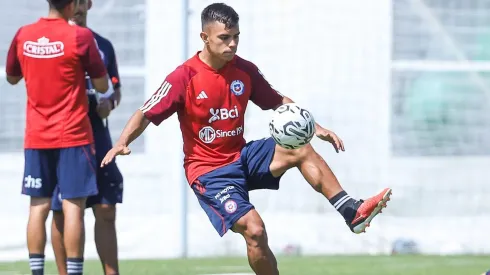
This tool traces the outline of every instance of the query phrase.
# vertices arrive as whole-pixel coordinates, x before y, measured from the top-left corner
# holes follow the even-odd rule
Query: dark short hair
[[[229,29],[234,27],[238,24],[239,20],[239,16],[235,10],[231,7],[223,3],[214,3],[204,8],[201,14],[201,18],[202,28],[207,24],[213,22],[219,22],[225,24],[226,28]]]
[[[57,10],[61,10],[67,6],[67,5],[71,4],[74,0],[47,0],[51,8],[53,8]]]

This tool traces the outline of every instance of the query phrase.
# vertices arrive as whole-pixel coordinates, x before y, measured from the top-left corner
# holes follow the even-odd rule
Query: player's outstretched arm
[[[290,98],[281,94],[272,87],[257,67],[251,63],[242,64],[250,73],[253,84],[251,100],[263,110],[277,109],[281,105],[289,103],[294,103],[294,101]],[[337,153],[340,151],[346,151],[342,140],[332,131],[325,129],[315,122],[315,132],[317,137],[332,144]]]
[[[150,122],[158,126],[162,121],[166,119],[174,113],[183,108],[186,88],[186,83],[190,80],[189,68],[181,66],[171,73],[148,100],[135,112],[126,125],[117,143],[106,155],[100,166],[103,167],[112,161],[118,155],[127,155],[131,152],[128,147],[130,143],[143,133]]]
[[[149,124],[151,122],[146,118],[141,110],[137,110],[130,119],[127,123],[119,139],[112,149],[108,152],[99,166],[103,167],[113,161],[114,158],[119,155],[128,155],[132,152],[128,147],[130,144],[132,142],[142,134]]]
[[[322,127],[322,126],[315,122],[315,133],[317,137],[332,144],[337,153],[339,153],[339,151],[345,151],[345,149],[343,141],[332,131],[326,129]],[[295,102],[291,99],[283,95],[282,104],[293,103]],[[277,106],[275,109],[280,106]]]

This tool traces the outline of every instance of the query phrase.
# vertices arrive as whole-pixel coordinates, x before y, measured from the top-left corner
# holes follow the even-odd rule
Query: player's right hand
[[[132,152],[131,151],[127,146],[123,145],[116,145],[108,152],[102,161],[100,167],[103,167],[107,165],[111,162],[112,162],[115,157],[119,155],[128,155]]]

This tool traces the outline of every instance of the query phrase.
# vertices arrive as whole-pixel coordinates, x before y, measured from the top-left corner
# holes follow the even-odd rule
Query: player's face
[[[91,5],[91,1],[89,0],[80,0],[77,6],[76,7],[73,18],[73,20],[77,25],[82,26],[86,26],[87,14],[88,10],[89,10]]]
[[[206,26],[203,33],[201,33],[201,36],[206,45],[209,52],[215,56],[226,61],[232,60],[236,53],[239,41],[239,35],[240,33],[238,25],[230,29],[226,28],[225,24],[218,22],[213,22]]]

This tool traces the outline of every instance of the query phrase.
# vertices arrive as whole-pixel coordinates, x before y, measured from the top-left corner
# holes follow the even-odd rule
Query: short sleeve
[[[12,41],[7,55],[6,70],[6,74],[9,76],[22,76],[22,72],[20,62],[17,55],[17,44],[18,36],[21,30],[20,28],[15,35]]]
[[[156,125],[159,125],[162,121],[166,119],[176,112],[180,110],[184,107],[185,103],[186,88],[192,76],[192,72],[187,67],[181,66],[169,74],[156,91],[146,102],[140,109],[144,114],[146,118]]]
[[[282,104],[283,95],[281,94],[272,87],[264,77],[256,65],[246,60],[239,58],[236,64],[238,67],[249,75],[252,83],[252,88],[250,100],[259,107],[264,110],[274,109]]]
[[[105,66],[99,52],[99,50],[96,44],[95,39],[92,33],[88,28],[77,27],[77,51],[79,55],[84,68],[90,78],[99,78],[104,77],[107,73]]]
[[[252,88],[251,101],[264,110],[274,109],[282,104],[283,96],[271,86],[257,67],[256,66],[254,72],[251,72],[252,84]]]

